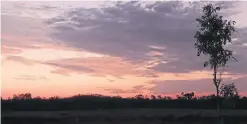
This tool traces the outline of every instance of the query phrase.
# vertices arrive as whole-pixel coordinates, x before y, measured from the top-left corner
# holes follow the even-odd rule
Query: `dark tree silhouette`
[[[236,106],[235,102],[238,98],[239,99],[238,91],[234,83],[230,83],[232,84],[223,84],[220,88],[220,95],[225,99],[226,103],[230,103],[232,108],[235,108]]]
[[[194,92],[188,93],[186,93],[182,92],[181,94],[176,96],[178,100],[179,99],[188,100],[192,100],[193,99],[195,95]]]
[[[187,100],[191,100],[194,96],[194,92],[190,92],[192,93],[186,93],[183,95]]]
[[[234,83],[230,83],[232,84],[223,84],[220,89],[220,92],[221,96],[225,98],[226,99],[231,99],[235,97],[236,96],[238,96],[238,91]]]
[[[222,8],[218,7],[215,7],[211,4],[209,4],[203,7],[203,16],[200,17],[195,20],[199,22],[199,31],[197,31],[194,37],[196,40],[195,46],[197,50],[198,54],[196,55],[200,56],[202,54],[207,55],[211,58],[210,59],[204,63],[204,67],[210,66],[213,70],[213,82],[216,88],[217,104],[217,108],[218,114],[219,116],[219,88],[221,81],[221,75],[219,79],[219,75],[218,68],[225,67],[228,61],[228,60],[232,59],[237,60],[232,56],[232,51],[225,49],[225,47],[224,46],[232,41],[231,37],[233,32],[235,32],[235,27],[234,29],[235,21],[232,21],[224,20],[223,17],[218,14],[218,12]]]
[[[17,94],[13,95],[13,99],[19,100],[23,100],[32,99],[32,97],[30,93],[24,93],[26,94],[22,94],[16,95]]]
[[[2,111],[16,111],[14,110],[29,111],[31,110],[36,111],[41,111],[45,110],[54,111],[59,110],[57,111],[64,110],[86,110],[91,109],[89,110],[106,109],[113,109],[136,108],[183,108],[206,109],[214,109],[216,102],[216,95],[203,96],[199,97],[194,97],[191,99],[192,94],[193,93],[183,93],[183,95],[181,94],[180,98],[177,99],[166,96],[160,96],[159,100],[155,95],[156,99],[152,99],[150,96],[144,98],[141,94],[134,97],[126,98],[122,98],[119,96],[114,96],[92,95],[77,95],[70,97],[56,97],[58,96],[48,98],[34,97],[36,98],[29,97],[31,94],[27,97],[23,97],[23,94],[13,96],[12,98],[6,99],[1,100]],[[237,103],[235,109],[247,109],[247,97],[240,97],[234,101]],[[191,94],[189,97],[185,97],[184,94]],[[221,99],[226,100],[222,96]],[[17,98],[16,96],[21,96]]]
[[[156,100],[156,96],[155,95],[151,95],[151,98],[152,100]]]

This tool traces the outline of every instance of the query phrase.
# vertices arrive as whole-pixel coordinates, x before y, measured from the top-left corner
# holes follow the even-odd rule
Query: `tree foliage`
[[[191,100],[196,97],[195,96],[194,92],[188,93],[184,93],[183,91],[179,97],[179,95],[175,96],[178,98],[176,99],[182,99]]]
[[[202,54],[209,55],[210,57],[209,61],[206,61],[204,64],[205,67],[209,65],[213,68],[216,67],[216,68],[220,67],[224,67],[229,59],[235,59],[232,54],[232,51],[225,49],[225,45],[232,42],[231,36],[235,30],[234,26],[236,22],[234,21],[230,21],[223,19],[223,16],[218,15],[218,11],[220,11],[220,7],[213,7],[213,5],[211,4],[207,4],[209,5],[203,7],[203,11],[204,15],[199,18],[195,19],[199,22],[200,26],[200,30],[196,32],[195,36],[193,36],[197,39],[195,45],[198,51],[198,57]]]
[[[226,99],[231,99],[235,97],[238,97],[238,92],[237,88],[236,88],[234,83],[230,83],[232,84],[223,84],[220,89],[220,95]]]
[[[13,99],[20,100],[27,100],[32,98],[31,94],[29,93],[24,93],[26,94],[21,94],[15,95],[14,94]]]
[[[232,84],[223,84],[220,89],[220,93],[221,97],[222,97],[224,98],[223,102],[225,105],[226,106],[229,108],[229,107],[234,108],[236,108],[236,102],[238,98],[239,100],[239,96],[237,88],[236,88],[234,83],[230,83]]]

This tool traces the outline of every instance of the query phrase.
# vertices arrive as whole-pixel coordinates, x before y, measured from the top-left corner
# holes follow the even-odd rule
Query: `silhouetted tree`
[[[156,97],[160,100],[163,98],[161,97],[163,96],[159,95]]]
[[[229,99],[230,99],[238,95],[238,91],[234,83],[230,83],[232,84],[223,84],[220,89],[220,93],[224,98]]]
[[[230,83],[232,84],[223,84],[220,88],[220,95],[227,101],[225,102],[230,102],[231,105],[234,109],[235,107],[235,103],[236,99],[239,99],[238,91],[234,83]]]
[[[231,36],[235,29],[233,25],[235,25],[235,21],[231,21],[225,20],[224,21],[223,16],[219,16],[218,12],[222,8],[218,7],[215,7],[211,4],[209,4],[203,7],[203,13],[204,15],[199,18],[195,19],[199,22],[199,31],[197,31],[194,37],[196,40],[195,46],[197,49],[198,54],[196,55],[200,56],[202,54],[207,55],[211,58],[210,59],[204,63],[204,67],[210,66],[213,70],[213,82],[216,88],[216,93],[217,99],[219,99],[219,87],[221,82],[221,78],[218,78],[218,68],[223,67],[225,67],[229,59],[235,59],[232,55],[232,51],[225,49],[224,46],[232,41]],[[219,115],[219,100],[217,100],[217,105],[218,117]]]
[[[136,97],[124,98],[112,96],[94,95],[93,94],[89,95],[77,95],[70,97],[56,97],[44,98],[38,97],[32,98],[31,95],[26,95],[29,97],[23,97],[23,94],[13,96],[12,98],[2,99],[1,103],[2,107],[2,110],[12,111],[17,110],[27,111],[32,110],[38,111],[39,110],[50,110],[48,111],[57,110],[73,110],[102,109],[106,109],[129,108],[193,108],[210,109],[214,108],[216,101],[216,95],[202,96],[203,99],[199,98],[198,99],[194,99],[189,96],[188,98],[184,96],[187,93],[183,93],[184,95],[181,95],[181,99],[176,99],[166,96],[159,100],[143,98],[143,95],[139,95]],[[247,109],[247,97],[241,97],[235,100],[237,104],[236,109]],[[20,96],[22,97],[15,97]]]
[[[151,98],[152,100],[156,100],[156,96],[155,95],[151,95]]]
[[[188,93],[186,93],[182,92],[181,94],[176,96],[178,100],[179,99],[192,100],[192,97],[193,99],[195,95],[194,92]]]
[[[187,100],[191,100],[194,96],[194,92],[190,92],[192,93],[186,93],[183,95]]]
[[[180,100],[185,99],[184,97],[184,93],[183,91],[180,95],[176,95],[176,98]]]
[[[23,100],[32,99],[32,97],[30,93],[26,93],[24,94],[20,94],[18,95],[14,94],[13,97],[14,100]]]
[[[172,97],[168,96],[164,96],[163,99],[166,100],[172,100]],[[161,96],[161,98],[162,98],[162,97]]]
[[[140,94],[135,96],[136,99],[141,99],[139,100],[144,99],[144,96]]]

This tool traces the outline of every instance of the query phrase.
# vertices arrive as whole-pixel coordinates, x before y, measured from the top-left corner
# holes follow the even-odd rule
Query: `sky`
[[[207,60],[207,56],[202,56],[198,57],[194,44],[195,42],[194,35],[198,28],[195,19],[202,15],[201,7],[208,2],[163,1],[135,2],[128,1],[124,2],[85,1],[67,2],[46,1],[38,2],[2,1],[1,10],[1,83],[2,97],[6,98],[21,93],[30,93],[34,96],[40,96],[45,97],[58,96],[65,97],[80,94],[87,94],[118,95],[125,97],[133,96],[139,94],[174,95],[183,92],[194,92],[199,95],[202,94],[210,94],[216,92],[213,83],[212,69],[203,67],[204,60]],[[226,45],[227,49],[234,51],[234,56],[239,61],[229,61],[229,67],[223,69],[224,73],[222,77],[225,84],[234,82],[242,95],[247,95],[247,16],[247,2],[213,2],[213,4],[221,6],[223,10],[219,13],[229,20],[235,20],[237,32],[233,36],[233,43]]]

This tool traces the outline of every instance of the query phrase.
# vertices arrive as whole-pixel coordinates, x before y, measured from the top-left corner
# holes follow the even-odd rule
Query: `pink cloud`
[[[19,56],[9,56],[5,59],[7,60],[17,62],[19,62],[25,65],[32,65],[38,62],[36,61],[35,61]]]
[[[1,41],[2,39],[2,48],[4,53],[8,53],[12,52],[13,54],[21,52],[21,50],[26,49],[48,49],[63,50],[76,51],[80,51],[79,49],[70,47],[67,46],[59,43],[60,42],[52,41],[50,40],[45,37],[40,37],[24,36],[12,35],[2,34]],[[18,49],[18,52],[17,51]]]
[[[44,76],[36,76],[26,75],[22,75],[17,77],[14,79],[21,80],[49,80]]]
[[[22,50],[17,48],[11,47],[6,46],[2,45],[1,51],[3,55],[10,54],[18,54],[22,52]]]
[[[145,74],[152,75],[150,76],[154,75],[150,73],[153,73],[149,71],[138,70],[138,68],[139,68],[145,64],[139,63],[141,64],[133,64],[123,60],[123,59],[115,57],[90,57],[86,58],[77,58],[63,59],[50,61],[44,62],[42,63],[44,64],[52,66],[56,69],[55,70],[51,72],[64,75],[68,75],[70,73],[82,73],[86,72],[90,73],[91,76],[103,76],[110,75],[118,77],[127,76],[125,75],[138,76],[145,76]]]

